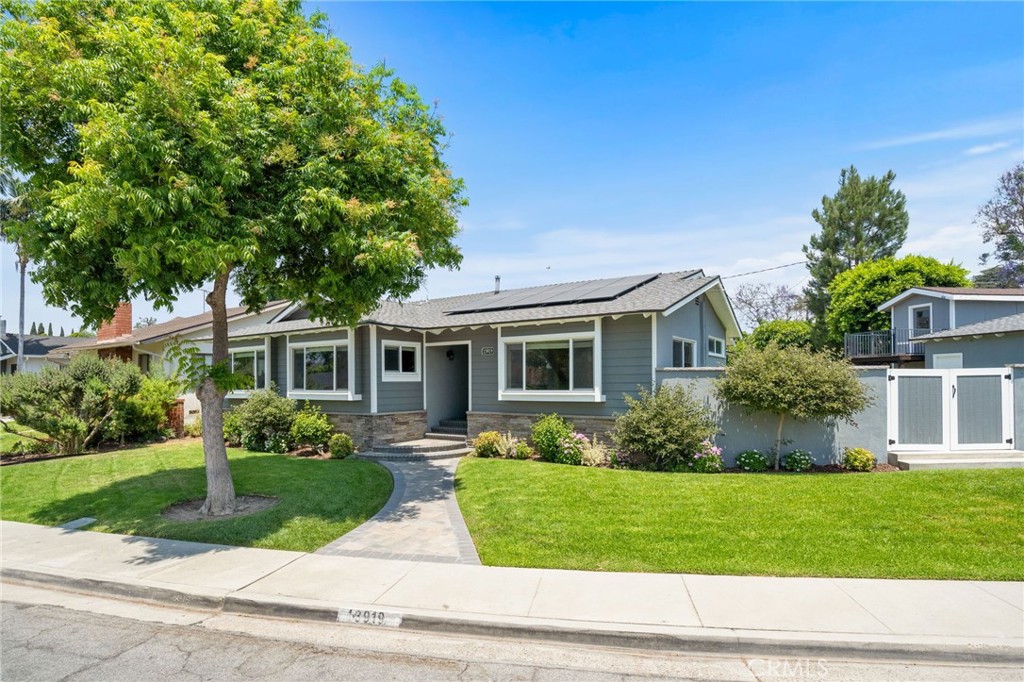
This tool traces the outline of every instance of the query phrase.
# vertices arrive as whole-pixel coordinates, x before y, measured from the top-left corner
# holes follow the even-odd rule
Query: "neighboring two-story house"
[[[949,369],[998,367],[1010,364],[1024,363],[1024,289],[955,288],[949,287],[916,287],[907,290],[879,306],[878,311],[890,312],[892,329],[849,334],[845,338],[845,355],[858,364],[888,364],[897,368]]]

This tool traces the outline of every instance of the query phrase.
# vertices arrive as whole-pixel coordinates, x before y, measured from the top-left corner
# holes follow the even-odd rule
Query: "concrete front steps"
[[[438,426],[434,427],[420,439],[379,446],[372,451],[359,455],[370,459],[407,460],[446,459],[465,456],[473,451],[467,444],[467,424],[465,420],[442,420]]]
[[[1010,468],[1024,468],[1024,451],[1016,450],[994,450],[990,451],[947,451],[925,452],[888,452],[888,460],[890,464],[904,470],[953,469]]]

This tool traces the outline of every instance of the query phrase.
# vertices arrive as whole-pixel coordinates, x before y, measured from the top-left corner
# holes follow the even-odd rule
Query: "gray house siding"
[[[974,301],[962,300],[956,302],[955,311],[956,327],[960,327],[1020,313],[1024,313],[1024,302],[1004,301]]]
[[[422,410],[424,406],[424,396],[422,379],[423,373],[423,332],[404,332],[396,329],[388,330],[378,328],[377,337],[377,398],[378,412],[396,412]],[[420,379],[416,381],[383,381],[383,344],[384,340],[415,344],[419,349]]]
[[[908,329],[912,328],[909,312],[911,307],[928,304],[932,306],[931,316],[932,314],[931,329],[936,330],[944,330],[950,328],[949,301],[938,297],[919,295],[912,295],[892,308],[893,324],[893,329]],[[963,302],[957,302],[957,323],[960,324],[960,309]]]
[[[887,445],[886,368],[858,368],[859,378],[874,402],[854,417],[855,424],[831,421],[813,421],[802,423],[789,420],[784,425],[783,438],[790,442],[782,447],[783,453],[796,449],[809,450],[817,464],[828,464],[838,461],[845,448],[863,447],[871,451],[879,461],[886,462]],[[777,425],[777,417],[764,413],[748,414],[740,408],[721,404],[714,395],[714,381],[723,374],[721,369],[686,369],[682,370],[663,370],[658,373],[659,384],[682,385],[712,408],[720,428],[716,443],[723,448],[723,458],[727,466],[734,466],[736,455],[746,450],[757,449],[766,454],[773,447]]]
[[[726,359],[708,355],[708,337],[714,337],[727,341],[725,327],[704,295],[668,316],[659,315],[657,322],[657,367],[672,367],[673,341],[676,337],[695,341],[695,366],[723,366]]]
[[[962,364],[963,368],[981,368],[1000,367],[1012,364],[1024,363],[1024,333],[1015,333],[1002,336],[988,335],[977,338],[947,339],[925,343],[925,367],[934,368],[933,359],[936,354],[962,353]]]

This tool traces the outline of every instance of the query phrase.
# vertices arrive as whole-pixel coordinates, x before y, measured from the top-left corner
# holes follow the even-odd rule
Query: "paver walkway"
[[[398,461],[377,460],[392,473],[394,481],[393,493],[386,505],[370,520],[340,538],[318,550],[316,554],[480,565],[480,561],[456,501],[454,487],[454,476],[459,458],[442,460]]]

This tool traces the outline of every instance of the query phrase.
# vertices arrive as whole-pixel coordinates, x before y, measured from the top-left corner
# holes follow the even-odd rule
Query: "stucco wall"
[[[931,341],[924,344],[926,357],[926,368],[933,368],[933,355],[940,354],[961,353],[963,357],[963,368],[982,368],[1001,367],[1011,364],[1024,363],[1024,333],[1014,333],[999,337],[991,335],[982,336],[978,338],[946,339],[939,341]]]
[[[828,464],[837,461],[845,448],[861,447],[869,449],[883,463],[887,458],[886,368],[882,367],[858,368],[859,378],[875,402],[854,417],[855,424],[820,422],[801,423],[790,420],[784,425],[783,438],[791,442],[783,446],[784,453],[794,449],[803,449],[811,452],[817,464]],[[723,449],[723,456],[727,466],[734,466],[736,454],[752,448],[766,453],[773,448],[778,418],[768,414],[748,414],[738,407],[723,405],[714,395],[714,381],[723,375],[723,369],[686,369],[682,370],[662,370],[658,372],[659,385],[681,385],[692,391],[693,395],[711,407],[720,426],[720,433],[715,442]]]

